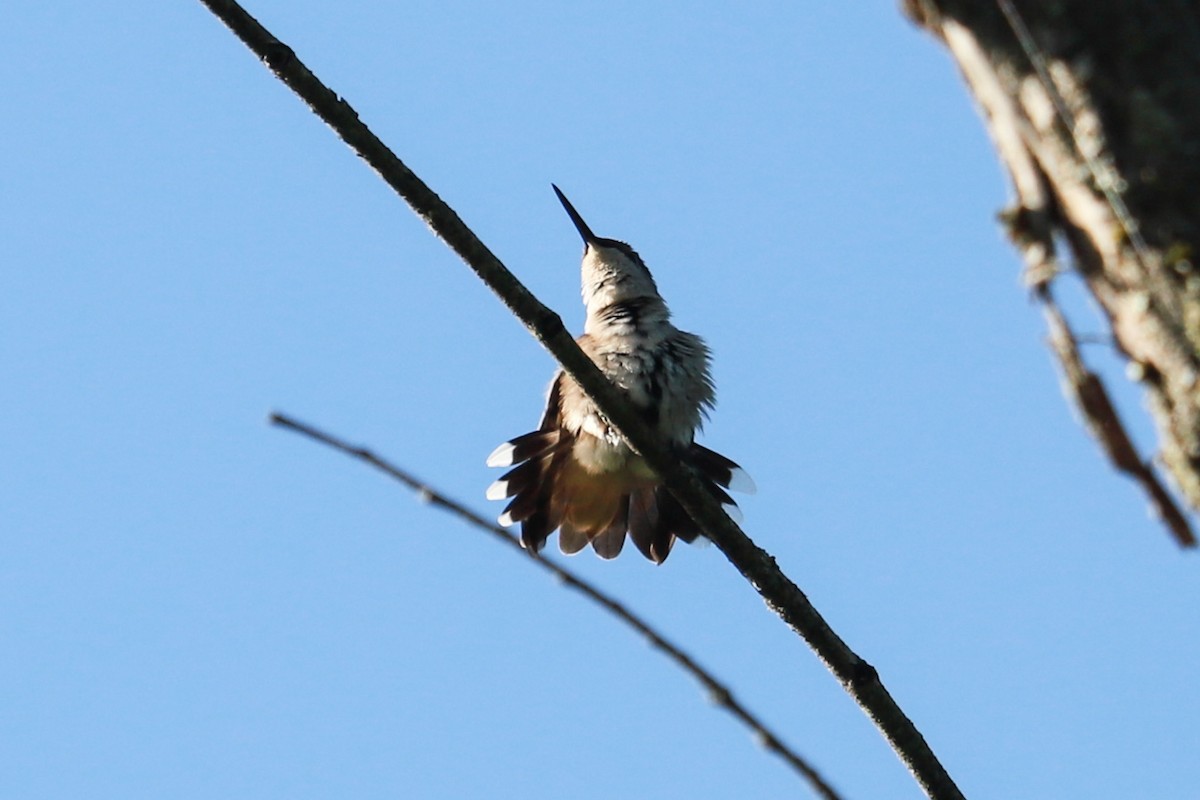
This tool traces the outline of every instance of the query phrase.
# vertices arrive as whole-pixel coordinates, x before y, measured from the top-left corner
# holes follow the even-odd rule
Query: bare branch
[[[309,71],[290,48],[278,40],[232,0],[201,0],[360,156],[366,161],[517,315],[655,471],[703,531],[765,600],[768,606],[802,637],[881,731],[929,797],[955,799],[963,796],[922,736],[885,689],[874,667],[854,653],[831,629],[800,589],[778,568],[773,557],[753,543],[727,515],[690,469],[676,461],[633,407],[582,352],[557,315],[538,301],[497,259],[450,208],[418,178],[360,121],[356,112]]]
[[[418,494],[421,500],[447,511],[479,529],[490,534],[534,562],[539,567],[553,575],[565,585],[577,591],[646,638],[649,643],[690,674],[702,685],[713,702],[745,725],[762,745],[779,756],[808,782],[815,793],[826,800],[840,800],[840,796],[810,764],[787,745],[754,714],[737,700],[728,686],[720,681],[685,652],[620,602],[547,557],[523,548],[517,538],[457,501],[447,496],[366,448],[351,445],[336,437],[277,411],[268,418],[272,424],[288,429],[364,462],[407,486]]]

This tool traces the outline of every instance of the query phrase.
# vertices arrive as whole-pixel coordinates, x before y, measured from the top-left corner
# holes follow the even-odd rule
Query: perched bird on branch
[[[538,429],[500,445],[487,459],[489,467],[514,467],[486,490],[488,499],[513,498],[498,521],[505,527],[520,522],[522,546],[538,552],[557,527],[561,552],[573,555],[591,543],[598,556],[614,559],[621,551],[627,532],[639,550],[656,564],[665,561],[676,538],[692,543],[700,533],[697,526],[644,461],[602,415],[572,378],[560,370],[552,381],[546,408]],[[696,469],[710,493],[733,513],[737,507],[725,489],[753,493],[755,484],[735,462],[694,442],[694,436],[715,400],[707,347],[699,336],[677,329],[650,273],[637,253],[626,243],[596,236],[556,185],[554,190],[583,239],[582,293],[587,315],[579,346],[624,393],[681,459]]]

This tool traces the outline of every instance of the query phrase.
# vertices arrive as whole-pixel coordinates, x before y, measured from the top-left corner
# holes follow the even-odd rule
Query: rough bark
[[[1163,469],[1192,510],[1200,510],[1200,203],[1200,41],[1200,3],[1193,0],[905,0],[905,12],[946,46],[962,73],[1012,181],[1015,203],[1002,215],[1025,262],[1027,281],[1046,312],[1052,350],[1059,360],[1071,396],[1114,465],[1140,483],[1177,542],[1188,547],[1196,544],[1189,524],[1158,477]],[[1054,300],[1053,286],[1064,252],[1109,322],[1115,348],[1129,363],[1128,375],[1141,384],[1158,436],[1158,454],[1150,461],[1135,451],[1099,378],[1084,365],[1068,322]]]

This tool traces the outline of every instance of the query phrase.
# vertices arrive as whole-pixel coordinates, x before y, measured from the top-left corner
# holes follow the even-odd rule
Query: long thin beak
[[[589,227],[572,205],[566,197],[556,185],[552,184],[553,189],[581,236],[586,246],[594,243],[598,239],[594,235]]]

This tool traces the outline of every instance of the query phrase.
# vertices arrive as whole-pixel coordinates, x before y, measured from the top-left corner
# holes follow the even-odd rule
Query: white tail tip
[[[489,500],[502,500],[509,496],[507,491],[508,487],[508,481],[501,479],[495,481],[489,485],[486,491],[486,498]]]
[[[511,526],[515,523],[509,512],[506,511],[498,517],[497,522],[500,527],[504,527],[506,528]]]
[[[747,472],[740,467],[736,467],[731,471],[731,475],[728,487],[731,490],[750,495],[756,494],[757,489],[756,484]]]
[[[515,451],[514,445],[510,442],[505,442],[497,447],[488,457],[486,463],[487,467],[504,467],[513,465],[513,455]]]
[[[743,522],[744,518],[740,508],[735,505],[723,505],[722,507],[726,513],[733,521],[739,525]]]

